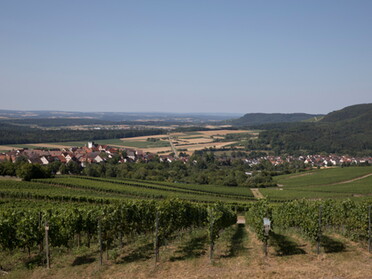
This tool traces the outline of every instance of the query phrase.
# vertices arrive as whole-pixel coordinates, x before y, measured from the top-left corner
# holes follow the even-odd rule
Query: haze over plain
[[[0,74],[2,109],[92,111],[120,111],[131,112],[146,111],[169,112],[292,112],[325,113],[353,104],[371,102],[372,77],[372,34],[371,1],[138,1],[39,1],[1,1],[0,6]]]

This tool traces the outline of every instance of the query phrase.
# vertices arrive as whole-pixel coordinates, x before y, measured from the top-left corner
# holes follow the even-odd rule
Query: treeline
[[[257,146],[270,146],[272,150],[276,154],[297,154],[310,153],[315,154],[323,152],[355,155],[362,156],[368,156],[372,155],[372,120],[360,123],[350,122],[324,123],[297,123],[294,125],[282,125],[267,127],[269,129],[260,133]]]
[[[282,123],[257,126],[254,128],[266,130],[260,133],[256,146],[268,146],[277,154],[297,154],[312,153],[314,154],[323,152],[332,153],[347,154],[357,156],[368,156],[372,155],[372,104],[367,104],[348,107],[339,111],[333,112],[325,116],[321,121],[313,123]]]
[[[0,176],[16,176],[26,181],[30,181],[31,179],[40,178],[48,178],[52,177],[56,170],[60,165],[55,163],[48,166],[42,166],[38,164],[30,164],[24,160],[20,160],[14,163],[7,161],[0,163]]]
[[[255,166],[250,166],[237,157],[237,159],[216,157],[213,152],[201,151],[196,151],[190,158],[186,164],[180,161],[168,162],[160,162],[157,157],[148,162],[142,162],[119,164],[114,158],[103,164],[89,164],[83,169],[76,164],[70,162],[66,169],[63,164],[60,169],[63,174],[81,174],[94,177],[110,177],[136,179],[143,180],[160,181],[177,182],[197,184],[224,185],[222,186],[264,187],[275,186],[272,177],[277,175],[303,171],[307,167],[302,161],[297,161],[276,166],[272,165],[269,161],[263,161]]]
[[[268,160],[252,167],[245,163],[240,159],[232,159],[220,160],[211,152],[200,152],[194,153],[186,164],[180,161],[168,162],[159,162],[158,158],[146,163],[142,162],[121,164],[105,163],[107,164],[89,164],[80,172],[85,175],[96,177],[111,177],[158,181],[179,182],[197,184],[205,184],[229,186],[258,187],[276,186],[271,176],[303,170],[307,167],[303,162],[296,162],[285,164],[281,166],[273,166]]]
[[[35,165],[36,169],[31,167],[25,160],[20,159],[16,163],[6,162],[0,163],[0,175],[4,175],[17,176],[27,180],[52,176],[58,173],[65,174],[69,174],[84,175],[93,177],[122,178],[157,181],[177,182],[197,184],[204,184],[230,186],[257,187],[264,187],[275,186],[272,177],[277,175],[303,171],[307,167],[302,161],[287,162],[281,165],[275,166],[268,161],[263,161],[256,165],[252,166],[242,161],[236,154],[236,159],[227,157],[216,157],[213,152],[203,151],[197,151],[190,158],[186,164],[181,161],[167,162],[160,162],[157,156],[147,162],[130,162],[123,164],[119,163],[120,155],[115,156],[104,163],[96,164],[88,164],[84,169],[79,163],[72,160],[66,164],[57,161],[45,166]]]
[[[155,135],[161,134],[165,132],[163,129],[141,129],[119,130],[72,130],[68,129],[52,130],[48,130],[8,124],[9,123],[0,122],[0,144],[21,144],[36,143],[53,142],[76,141],[98,140],[118,138],[131,137]]]

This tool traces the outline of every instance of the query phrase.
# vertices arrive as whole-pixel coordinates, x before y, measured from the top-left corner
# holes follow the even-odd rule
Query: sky
[[[283,112],[327,113],[353,104],[372,103],[372,1],[348,0],[279,0],[243,0],[147,0],[120,1],[46,0],[2,0],[0,4],[0,109],[126,112],[220,112],[240,113],[261,112]]]

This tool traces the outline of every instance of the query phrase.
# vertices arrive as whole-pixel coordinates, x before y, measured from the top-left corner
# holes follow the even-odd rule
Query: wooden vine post
[[[269,235],[271,228],[271,220],[268,218],[263,218],[263,222],[264,238],[264,253],[266,257],[268,254],[268,243]]]
[[[210,249],[209,247],[210,253],[210,261],[213,262],[214,248],[214,243],[213,228],[214,222],[213,217],[210,222]]]
[[[100,258],[100,265],[103,265],[103,255],[102,242],[102,238],[101,223],[101,219],[99,219],[98,222],[98,236],[99,242]]]
[[[319,206],[319,211],[318,228],[317,245],[317,254],[320,254],[320,249],[322,233],[322,206]]]
[[[155,227],[154,244],[155,262],[155,264],[158,263],[159,259],[159,213],[160,212],[156,211],[155,223]]]
[[[372,249],[371,245],[372,247],[371,238],[371,206],[369,206],[368,214],[369,216],[369,220],[368,235],[368,250],[370,254]]]
[[[123,208],[120,208],[120,218],[119,225],[120,223],[119,229],[120,227],[119,234],[119,242],[120,248],[123,248],[124,244],[123,243],[123,227],[122,225],[124,217],[123,210]]]
[[[47,221],[45,221],[45,245],[46,261],[46,265],[47,269],[50,269],[50,260],[49,243],[49,238],[48,234],[49,230],[49,225]]]

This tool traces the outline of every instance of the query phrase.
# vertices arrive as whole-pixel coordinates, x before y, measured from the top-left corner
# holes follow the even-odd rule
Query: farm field
[[[225,136],[229,134],[246,134],[255,137],[258,135],[258,131],[238,130],[212,130],[210,131],[177,132],[162,135],[146,136],[127,138],[115,139],[99,140],[95,141],[96,143],[114,146],[114,147],[131,148],[139,149],[145,152],[168,154],[173,152],[171,148],[169,140],[171,140],[176,149],[191,155],[194,151],[212,147],[220,148],[225,146],[238,145],[239,141],[214,142],[214,139],[224,139]],[[86,140],[85,141],[57,142],[50,143],[11,145],[4,145],[0,146],[0,151],[3,150],[5,151],[14,149],[27,148],[39,148],[43,147],[48,148],[67,148],[73,146],[81,147],[87,144]]]
[[[165,145],[165,142],[171,141],[176,149],[191,155],[194,151],[212,147],[219,148],[237,143],[236,141],[222,142],[214,142],[214,138],[223,138],[229,134],[248,134],[254,136],[258,135],[258,131],[238,130],[214,130],[210,131],[201,131],[169,133],[168,135],[158,135],[152,136],[138,137],[127,139],[123,138],[122,140],[124,146],[128,146],[137,147],[141,149],[146,152],[168,154],[172,152],[168,145]],[[158,147],[157,145],[152,146],[148,144],[148,138],[159,140],[153,143],[158,143]]]

